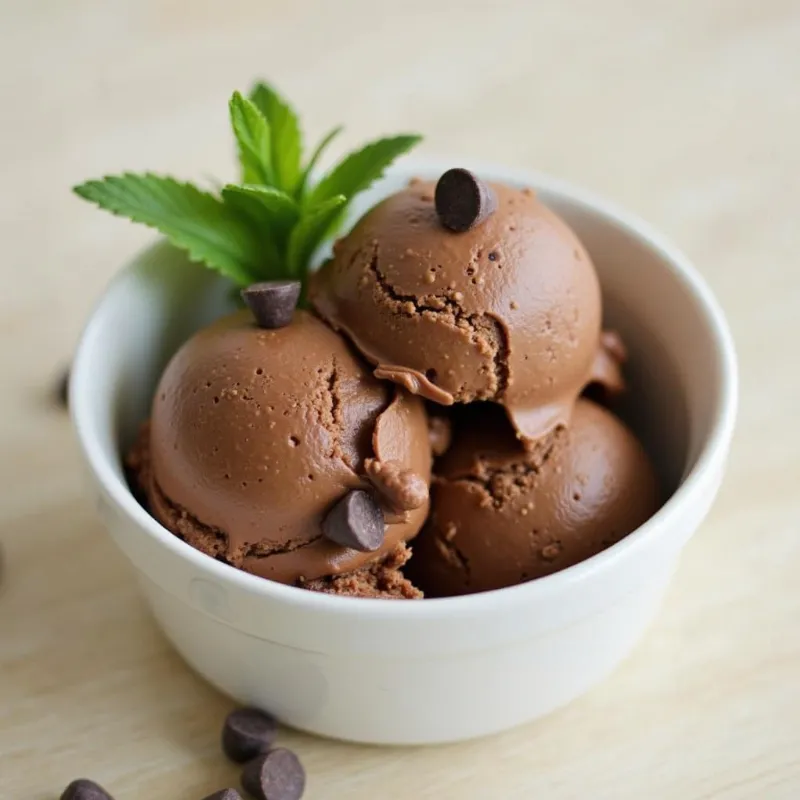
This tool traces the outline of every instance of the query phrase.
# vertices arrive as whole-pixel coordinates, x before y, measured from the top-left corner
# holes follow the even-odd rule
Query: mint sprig
[[[126,173],[80,184],[74,190],[78,195],[113,213],[157,229],[177,247],[186,251],[190,259],[204,264],[242,285],[250,281],[250,276],[261,267],[261,250],[257,229],[245,221],[242,215],[213,195],[202,191],[192,185],[150,173],[140,174]]]
[[[298,116],[291,107],[274,89],[263,82],[259,82],[251,90],[250,99],[267,120],[271,133],[271,156],[275,179],[275,185],[280,187],[290,194],[294,193],[301,176],[302,138]]]
[[[236,204],[233,197],[246,198],[250,202],[252,211],[260,227],[265,228],[264,233],[269,233],[275,240],[277,244],[286,241],[292,229],[298,222],[301,212],[300,206],[286,193],[269,186],[254,184],[239,185],[235,184],[229,184],[222,189],[222,197],[229,204]]]
[[[291,276],[302,278],[306,264],[340,215],[347,202],[346,195],[337,195],[307,209],[298,223],[292,230],[289,238],[287,254],[287,265]]]
[[[73,187],[77,195],[112,213],[155,228],[193,260],[221,273],[241,288],[257,281],[292,278],[306,279],[313,254],[337,226],[352,199],[378,179],[392,162],[420,142],[418,135],[402,135],[380,139],[346,156],[314,185],[309,185],[321,156],[341,128],[336,128],[326,135],[304,164],[301,128],[296,112],[275,89],[259,81],[247,97],[235,91],[229,103],[230,119],[239,154],[241,182],[228,184],[216,192],[205,191],[192,184],[150,173],[109,176]]]
[[[271,131],[267,120],[254,103],[236,91],[230,100],[229,105],[231,123],[238,145],[243,182],[250,184],[262,183],[266,185],[273,185],[274,181],[272,164]]]
[[[307,201],[311,206],[324,202],[337,195],[351,197],[367,188],[384,174],[385,168],[398,157],[412,148],[419,142],[421,137],[414,135],[400,135],[394,137],[380,139],[345,157],[324,177],[319,182],[309,194]]]
[[[311,157],[302,174],[297,192],[298,197],[302,198],[305,193],[305,188],[316,167],[319,160],[333,139],[342,132],[343,126],[337,126],[328,133],[320,142]]]

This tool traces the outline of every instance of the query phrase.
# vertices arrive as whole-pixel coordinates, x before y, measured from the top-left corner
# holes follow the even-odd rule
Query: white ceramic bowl
[[[211,683],[238,700],[270,709],[289,725],[325,736],[381,744],[440,743],[488,734],[537,718],[577,697],[608,674],[632,649],[654,616],[682,550],[709,510],[721,481],[736,414],[735,352],[723,315],[704,282],[685,257],[642,222],[583,191],[542,176],[468,163],[486,178],[530,186],[574,227],[593,257],[604,288],[607,321],[621,331],[632,353],[629,419],[647,443],[672,494],[661,510],[647,523],[613,547],[579,565],[524,585],[472,596],[411,602],[351,599],[314,593],[253,577],[203,555],[169,533],[136,502],[125,481],[120,455],[147,414],[154,386],[168,358],[188,335],[227,308],[224,284],[162,244],[144,253],[116,278],[95,309],[79,345],[71,381],[70,404],[98,508],[114,540],[131,561],[142,590],[159,625],[188,663]],[[358,201],[354,217],[413,175],[437,177],[450,163],[418,163],[401,167]]]

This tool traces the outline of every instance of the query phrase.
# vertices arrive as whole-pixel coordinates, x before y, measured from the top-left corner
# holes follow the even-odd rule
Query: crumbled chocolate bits
[[[243,789],[258,800],[298,800],[302,797],[305,787],[306,778],[304,769],[297,756],[290,750],[283,748],[277,748],[253,760],[244,767],[241,778]]]
[[[237,763],[244,763],[267,752],[275,740],[277,732],[277,724],[275,719],[270,715],[256,708],[243,708],[232,711],[226,718],[222,733],[222,749],[229,758]]]
[[[204,800],[242,800],[242,796],[236,789],[230,788],[226,788],[207,796]]]
[[[301,282],[293,280],[259,282],[251,285],[241,291],[241,296],[252,312],[258,325],[263,328],[272,329],[284,327],[290,324],[300,295]]]
[[[61,800],[114,800],[102,787],[90,780],[86,779],[78,779],[69,784],[61,796]]]
[[[384,540],[385,522],[382,510],[368,492],[361,490],[352,490],[329,511],[322,524],[323,535],[331,541],[342,546],[365,552],[371,552],[379,549]]]
[[[429,494],[428,485],[422,477],[396,460],[381,461],[377,459],[366,459],[365,464],[365,470],[368,478],[375,488],[377,492],[391,509],[398,512],[410,511],[419,508],[427,502]]]
[[[493,190],[470,171],[462,168],[455,168],[447,171],[440,177],[435,190],[435,205],[438,216],[443,226],[455,232],[463,232],[483,222],[497,207],[497,199]]]

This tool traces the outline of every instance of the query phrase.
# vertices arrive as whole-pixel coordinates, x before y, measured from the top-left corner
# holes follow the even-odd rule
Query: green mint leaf
[[[279,95],[273,88],[262,82],[255,85],[250,94],[250,99],[268,121],[271,135],[271,159],[275,185],[290,194],[294,193],[300,179],[301,164],[302,140],[298,116],[286,100]]]
[[[273,185],[274,181],[271,151],[271,130],[266,118],[256,105],[238,92],[234,92],[229,103],[231,124],[238,144],[243,183]]]
[[[347,203],[347,198],[343,195],[338,195],[327,199],[315,206],[306,208],[298,223],[293,229],[289,238],[287,253],[287,267],[289,275],[293,277],[305,278],[310,259]]]
[[[288,231],[279,235],[274,228],[275,220],[259,200],[243,192],[231,191],[226,186],[222,191],[223,204],[240,218],[249,222],[261,248],[258,269],[254,274],[256,280],[280,279],[284,276],[285,270],[283,252],[288,235]]]
[[[258,206],[260,219],[275,233],[285,238],[290,230],[296,223],[300,215],[300,208],[293,198],[281,190],[271,187],[248,184],[243,185],[229,184],[224,187],[222,193],[224,199],[234,195],[245,196]]]
[[[149,173],[141,174],[126,174],[86,182],[73,188],[76,194],[115,214],[157,229],[175,246],[187,252],[189,258],[216,270],[242,286],[248,285],[258,273],[262,257],[262,248],[252,227],[216,197],[189,184]]]
[[[236,91],[229,101],[230,122],[237,142],[242,176],[240,183],[229,184],[212,192],[176,180],[147,173],[112,176],[75,187],[75,193],[105,209],[160,230],[175,246],[187,251],[189,257],[223,273],[239,286],[270,278],[306,277],[311,258],[325,239],[333,234],[352,198],[381,176],[392,161],[415,145],[421,137],[414,135],[400,135],[376,141],[342,159],[316,186],[309,186],[322,155],[342,128],[332,130],[320,141],[305,167],[302,163],[302,137],[298,116],[289,103],[267,83],[258,82],[247,97]]]
[[[298,186],[295,195],[298,199],[302,198],[309,179],[320,158],[333,139],[344,129],[341,125],[332,130],[321,140],[313,154],[302,175]]]
[[[381,139],[371,143],[347,156],[320,181],[309,194],[307,200],[309,206],[315,206],[337,195],[344,195],[349,202],[357,194],[367,188],[382,175],[384,171],[395,159],[415,146],[422,138],[417,135],[401,135],[393,137]]]

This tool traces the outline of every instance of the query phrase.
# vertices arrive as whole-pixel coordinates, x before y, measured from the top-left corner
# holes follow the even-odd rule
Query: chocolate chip
[[[61,800],[114,800],[102,787],[90,780],[84,779],[79,779],[70,783],[61,796]]]
[[[492,189],[471,172],[462,168],[455,168],[447,171],[440,177],[435,190],[435,207],[441,223],[447,228],[456,232],[464,232],[484,221],[497,208],[497,199]]]
[[[57,404],[62,408],[68,408],[68,402],[70,372],[68,368],[66,368],[59,377],[55,387],[55,399]]]
[[[228,715],[223,726],[222,737],[222,749],[231,760],[238,763],[244,763],[267,752],[275,740],[277,732],[277,723],[273,717],[260,709],[247,707],[235,710]]]
[[[301,285],[299,281],[289,280],[267,281],[253,284],[242,290],[241,295],[253,314],[258,325],[263,328],[272,329],[284,327],[290,324],[300,295]]]
[[[338,502],[330,511],[322,523],[322,530],[325,537],[337,544],[364,552],[371,552],[379,549],[383,542],[385,525],[383,513],[371,495],[364,490],[353,490]]]
[[[297,756],[290,750],[283,748],[277,748],[255,759],[246,765],[242,773],[241,780],[243,788],[257,800],[298,800],[302,797],[305,787],[305,772]]]
[[[203,799],[206,800],[242,800],[241,794],[235,789],[231,788],[227,788],[216,792]]]

